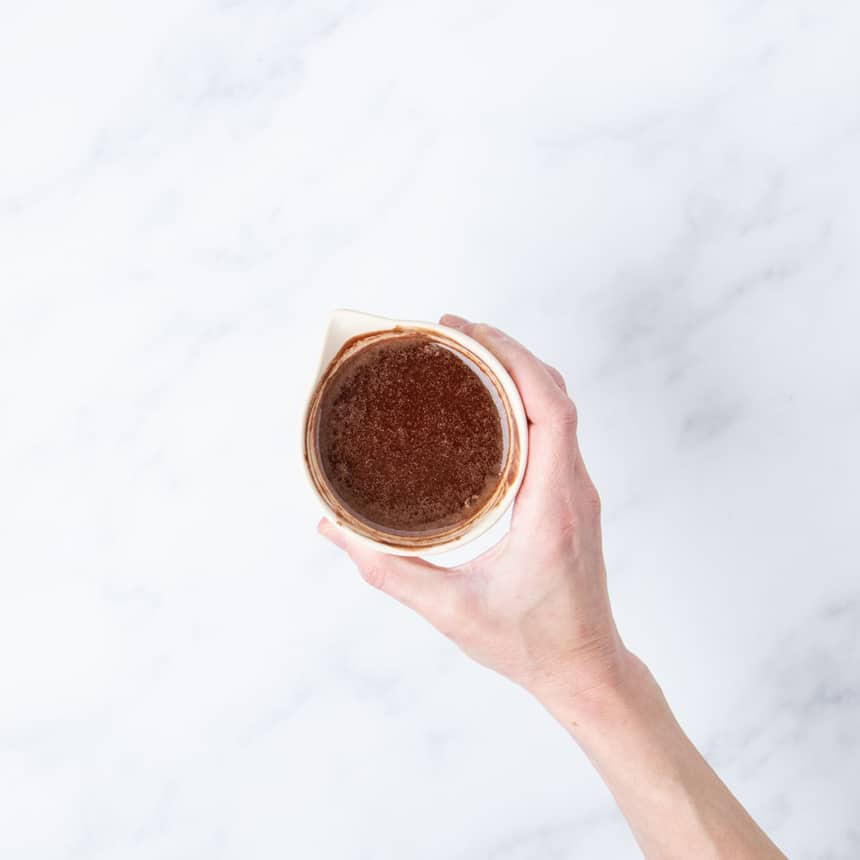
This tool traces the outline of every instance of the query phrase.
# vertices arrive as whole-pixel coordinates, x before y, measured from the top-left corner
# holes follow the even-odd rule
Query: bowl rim
[[[498,522],[511,507],[523,480],[528,458],[528,422],[520,393],[511,375],[501,362],[487,347],[458,329],[440,324],[417,320],[394,319],[343,309],[331,313],[319,365],[309,388],[302,411],[299,438],[299,453],[306,482],[323,513],[335,526],[348,532],[351,538],[366,547],[385,554],[405,556],[420,556],[433,555],[457,549],[478,538]],[[356,530],[331,507],[319,491],[311,471],[307,448],[307,424],[318,386],[342,348],[353,338],[378,332],[406,330],[434,334],[457,343],[484,363],[502,389],[508,402],[512,427],[516,431],[519,456],[512,475],[508,477],[506,488],[497,501],[478,515],[469,527],[452,537],[423,546],[406,546],[384,543]],[[512,438],[508,445],[515,445]]]

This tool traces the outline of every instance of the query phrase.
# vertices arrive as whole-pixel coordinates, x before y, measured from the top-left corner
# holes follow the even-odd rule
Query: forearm
[[[618,683],[567,700],[558,692],[537,696],[578,742],[612,792],[647,860],[687,860],[691,857],[720,860],[766,860],[784,858],[698,752],[677,723],[656,681],[642,662],[626,651],[620,661]]]

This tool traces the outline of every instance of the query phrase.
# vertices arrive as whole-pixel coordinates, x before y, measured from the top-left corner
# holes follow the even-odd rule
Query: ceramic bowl
[[[486,347],[457,329],[434,323],[391,319],[350,310],[338,310],[332,313],[324,338],[322,353],[302,417],[301,432],[301,453],[304,472],[324,515],[339,527],[348,530],[360,542],[380,552],[401,555],[429,555],[461,547],[481,535],[498,521],[512,504],[523,478],[528,454],[528,426],[521,398],[513,380],[501,363]],[[503,418],[505,461],[500,481],[493,495],[472,517],[436,533],[420,534],[385,531],[360,519],[341,502],[326,481],[316,451],[316,417],[322,391],[326,382],[343,362],[358,349],[379,339],[400,336],[411,332],[422,333],[448,346],[471,361],[488,380]]]

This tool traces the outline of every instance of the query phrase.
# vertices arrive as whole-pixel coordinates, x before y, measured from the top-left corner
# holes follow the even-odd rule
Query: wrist
[[[659,687],[646,665],[635,655],[619,643],[617,650],[610,657],[599,676],[583,679],[574,666],[563,668],[542,683],[534,685],[530,690],[546,709],[574,736],[603,731],[628,722],[633,714],[641,714],[644,710],[651,711],[665,702]]]
[[[646,857],[684,858],[693,857],[785,859],[709,766],[675,719],[661,689],[644,663],[622,646],[614,674],[604,682],[565,696],[562,683],[534,692],[550,713],[568,730],[604,780],[627,819]]]

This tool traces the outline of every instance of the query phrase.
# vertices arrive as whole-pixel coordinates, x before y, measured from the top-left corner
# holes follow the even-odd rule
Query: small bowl
[[[512,504],[523,478],[528,454],[528,425],[521,398],[514,382],[499,360],[483,345],[455,328],[418,321],[396,320],[349,310],[336,310],[331,315],[318,368],[303,412],[300,436],[304,471],[310,486],[325,515],[338,526],[347,530],[361,543],[379,552],[408,556],[435,554],[461,547],[484,533],[502,517]],[[384,338],[387,332],[396,337],[408,333],[423,333],[442,343],[449,342],[457,351],[465,354],[493,384],[503,418],[507,418],[504,430],[507,455],[497,489],[484,506],[469,519],[435,534],[397,534],[380,530],[356,517],[341,503],[328,484],[317,459],[314,435],[316,414],[324,384],[346,358],[372,338]]]

